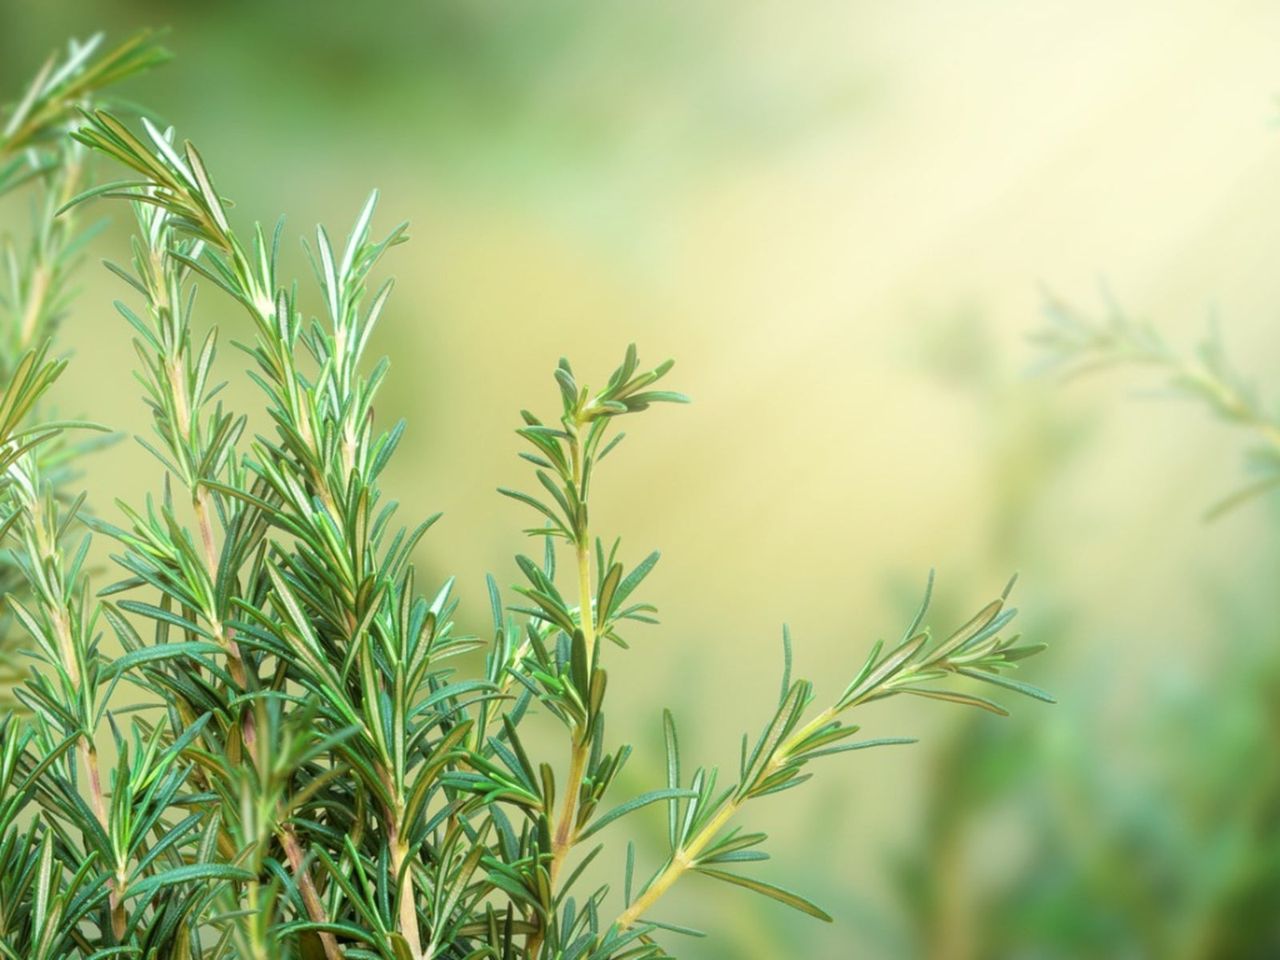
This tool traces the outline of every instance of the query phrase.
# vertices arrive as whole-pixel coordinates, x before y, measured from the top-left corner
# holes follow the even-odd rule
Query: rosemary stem
[[[316,923],[328,923],[328,916],[309,872],[305,867],[302,850],[292,825],[285,821],[280,827],[280,836],[291,870],[296,878],[303,903],[312,921]],[[318,934],[327,960],[340,960],[345,955],[332,933],[326,931]]]
[[[418,927],[412,867],[404,870],[408,852],[408,848],[399,834],[401,826],[397,817],[391,823],[389,833],[391,864],[394,875],[399,878],[403,869],[403,880],[400,884],[398,895],[398,908],[400,931],[408,946],[412,960],[424,960]]]
[[[553,889],[569,851],[576,841],[575,832],[573,828],[578,795],[583,779],[590,750],[589,741],[578,740],[574,745],[564,801],[561,814],[553,838],[553,856],[550,868],[550,876]]]
[[[624,930],[630,927],[668,891],[685,872],[696,864],[697,857],[742,808],[745,798],[737,797],[724,805],[687,844],[682,845],[673,855],[667,866],[655,881],[614,921],[620,930]],[[815,731],[820,729],[834,718],[836,708],[826,708],[782,745],[768,765],[763,776],[783,766],[796,748]]]
[[[714,815],[691,841],[675,852],[667,866],[659,876],[614,922],[621,931],[628,929],[667,892],[695,862],[698,855],[736,814],[741,806],[740,801],[729,801]]]
[[[590,752],[589,721],[584,729],[576,731],[562,812],[553,838],[553,855],[550,872],[553,887],[567,855],[575,841],[573,827],[578,797],[585,774]],[[595,626],[592,599],[590,543],[590,535],[585,519],[577,535],[576,558],[579,599],[579,619],[587,660],[587,676],[592,676],[594,669]],[[572,465],[574,481],[580,490],[584,467],[584,456],[579,429],[575,433],[572,449]]]
[[[576,840],[574,827],[578,798],[585,775],[591,750],[588,720],[583,728],[575,731],[562,809],[552,838],[552,857],[548,873],[553,891],[565,861]],[[576,538],[576,558],[579,599],[579,621],[586,653],[588,678],[593,675],[595,634],[590,565],[590,535],[584,516]],[[575,487],[581,492],[585,465],[580,423],[574,431],[571,446],[571,470]],[[530,935],[527,950],[530,956],[536,956],[544,938],[544,931],[540,929]]]

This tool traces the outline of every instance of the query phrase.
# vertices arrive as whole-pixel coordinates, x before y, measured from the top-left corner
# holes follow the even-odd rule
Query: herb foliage
[[[492,636],[469,637],[456,625],[454,584],[420,585],[412,555],[436,517],[401,525],[380,478],[407,431],[403,421],[384,428],[373,409],[390,364],[364,356],[393,284],[375,279],[385,255],[406,240],[405,225],[374,233],[375,194],[341,245],[319,227],[308,247],[324,315],[305,316],[296,280],[279,275],[283,226],[237,229],[200,152],[143,117],[132,123],[100,102],[100,87],[166,59],[147,35],[102,56],[93,43],[46,67],[9,117],[0,149],[0,185],[38,193],[31,254],[10,256],[0,433],[7,606],[29,657],[0,726],[0,956],[10,960],[78,958],[423,958],[613,960],[667,957],[668,933],[695,933],[656,918],[664,897],[689,874],[737,886],[826,920],[822,908],[757,876],[766,836],[739,823],[760,799],[799,786],[827,756],[906,741],[863,737],[849,716],[864,704],[902,694],[1005,712],[975,686],[1050,699],[1011,673],[1040,647],[1009,634],[1008,589],[957,629],[937,637],[924,625],[930,595],[895,643],[877,642],[832,704],[817,710],[813,683],[793,677],[788,633],[779,699],[730,772],[686,763],[671,713],[662,714],[668,778],[640,795],[620,796],[616,783],[632,751],[606,735],[607,668],[656,614],[641,592],[658,553],[633,561],[601,532],[589,508],[596,480],[623,440],[618,421],[685,397],[662,387],[672,362],[646,369],[632,346],[601,388],[593,388],[563,359],[555,371],[558,403],[551,418],[523,412],[518,434],[533,472],[526,490],[500,491],[527,507],[541,556],[516,558],[524,580],[506,597],[491,577]],[[140,441],[157,461],[161,481],[151,493],[123,492],[118,525],[86,516],[83,496],[65,492],[80,425],[46,420],[39,401],[67,364],[51,357],[49,339],[68,304],[67,274],[83,239],[70,218],[89,200],[108,198],[131,206],[137,230],[127,262],[109,267],[125,286],[117,309],[131,331],[153,433]],[[218,331],[201,331],[195,317],[197,284],[232,299],[252,321],[252,340],[239,346],[263,400],[264,432],[223,401]],[[669,841],[649,873],[630,844],[619,891],[585,887],[584,872],[628,815],[649,805],[666,808]],[[547,716],[564,730],[568,762],[532,755],[525,730]],[[90,586],[86,522],[114,545],[115,582]],[[88,187],[82,177],[92,154],[127,170],[126,179]],[[470,677],[457,657],[484,648],[484,671]]]

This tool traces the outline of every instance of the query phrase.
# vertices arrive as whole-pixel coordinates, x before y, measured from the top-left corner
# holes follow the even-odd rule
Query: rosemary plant
[[[1274,828],[1274,812],[1280,808],[1280,700],[1277,696],[1280,660],[1273,636],[1258,628],[1275,614],[1272,594],[1262,590],[1220,598],[1214,615],[1214,657],[1191,684],[1182,679],[1165,689],[1155,677],[1140,717],[1128,731],[1117,727],[1091,662],[1074,678],[1060,673],[1057,682],[1078,687],[1066,725],[1056,735],[1054,775],[1047,784],[1041,760],[1048,743],[1028,742],[1028,728],[1002,732],[978,718],[950,732],[936,758],[925,802],[924,828],[900,864],[899,894],[913,928],[900,949],[886,944],[884,955],[938,958],[1114,958],[1138,956],[1201,960],[1271,956],[1280,950],[1280,922],[1269,906],[1280,896],[1280,837]],[[1096,317],[1052,296],[1047,303],[1048,322],[1034,337],[1045,349],[1047,365],[1070,377],[1102,369],[1145,368],[1163,378],[1174,396],[1202,404],[1220,422],[1245,432],[1257,448],[1248,459],[1264,480],[1274,468],[1274,415],[1230,359],[1216,330],[1194,351],[1177,351],[1152,325],[1135,320],[1111,300]],[[1021,867],[976,886],[961,863],[991,821],[1011,819],[1026,823]],[[1098,762],[1102,743],[1144,758],[1138,767]],[[1241,503],[1270,486],[1255,481],[1217,509]],[[1274,525],[1276,500],[1271,497],[1259,520]]]
[[[453,581],[422,590],[411,557],[435,517],[402,527],[379,482],[406,429],[379,423],[373,402],[390,366],[364,357],[392,286],[373,279],[383,257],[407,238],[404,225],[376,237],[372,196],[339,246],[319,227],[309,248],[324,316],[304,316],[297,282],[279,275],[281,228],[236,228],[200,152],[144,118],[137,125],[90,104],[60,150],[104,155],[128,170],[127,179],[89,188],[43,215],[99,197],[127,201],[138,224],[128,263],[111,267],[129,296],[116,306],[133,335],[160,484],[151,494],[123,493],[120,524],[89,521],[115,544],[119,579],[92,593],[84,567],[88,539],[75,532],[80,500],[60,500],[39,453],[69,426],[35,419],[33,405],[64,363],[48,359],[49,322],[37,322],[38,342],[15,366],[0,412],[8,559],[27,585],[11,601],[34,658],[16,693],[31,717],[0,720],[0,957],[16,958],[457,958],[599,960],[668,957],[658,937],[677,928],[656,918],[667,894],[691,873],[751,890],[826,920],[821,908],[754,875],[766,836],[741,825],[763,798],[803,784],[816,760],[903,739],[861,739],[849,716],[865,704],[901,694],[1004,710],[973,688],[979,683],[1048,700],[1047,694],[1009,675],[1040,646],[1018,644],[1007,590],[942,639],[923,626],[930,594],[896,643],[876,643],[837,698],[816,710],[813,683],[792,677],[789,635],[779,699],[731,775],[683,763],[673,717],[664,712],[667,782],[637,796],[618,796],[617,779],[632,753],[606,736],[607,665],[656,611],[637,596],[659,555],[632,562],[600,531],[589,508],[597,474],[623,438],[616,421],[685,398],[660,386],[672,363],[644,368],[633,346],[600,388],[589,387],[565,360],[556,368],[557,404],[547,419],[524,411],[519,433],[535,492],[501,491],[529,509],[541,559],[523,556],[511,604],[491,577],[492,637],[469,637],[456,626]],[[196,283],[228,297],[248,314],[254,336],[243,348],[266,415],[264,432],[250,435],[246,415],[222,403],[216,330],[196,331]],[[639,851],[628,844],[620,898],[583,880],[605,830],[650,804],[666,807],[669,843],[650,871],[638,872]],[[560,726],[568,759],[534,757],[529,724]],[[484,670],[468,677],[456,657],[484,647]],[[123,682],[137,689],[126,707],[117,690]]]
[[[1237,370],[1227,355],[1218,327],[1213,327],[1194,351],[1183,353],[1171,346],[1152,325],[1133,319],[1108,296],[1104,316],[1093,318],[1058,297],[1049,297],[1046,305],[1047,325],[1032,338],[1044,351],[1047,366],[1071,377],[1119,366],[1141,366],[1161,373],[1171,394],[1202,404],[1222,422],[1242,429],[1252,441],[1245,458],[1249,480],[1245,486],[1215,504],[1207,514],[1211,519],[1280,485],[1280,414],[1265,407],[1255,384]]]

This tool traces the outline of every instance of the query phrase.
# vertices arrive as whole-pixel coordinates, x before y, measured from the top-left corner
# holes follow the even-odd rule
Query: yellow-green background
[[[597,383],[633,339],[646,359],[678,358],[670,381],[696,402],[638,417],[597,483],[596,527],[619,533],[632,560],[656,546],[664,557],[647,587],[664,620],[613,659],[611,734],[637,742],[634,787],[658,777],[660,705],[677,710],[688,758],[735,764],[740,731],[756,728],[776,691],[781,623],[793,625],[800,669],[833,696],[874,639],[897,633],[929,567],[938,568],[938,626],[976,609],[1016,571],[1024,631],[1055,646],[1024,675],[1056,692],[1063,704],[1013,703],[1024,777],[1054,785],[1073,763],[1097,773],[1135,803],[1179,804],[1178,792],[1144,791],[1168,763],[1211,766],[1157,721],[1171,697],[1226,705],[1239,693],[1221,663],[1274,645],[1275,506],[1261,500],[1207,526],[1202,510],[1239,482],[1238,439],[1190,406],[1135,399],[1135,372],[1068,385],[1033,375],[1045,285],[1098,312],[1103,281],[1128,310],[1190,344],[1216,315],[1239,362],[1266,386],[1277,347],[1279,178],[1280,9],[1259,2],[637,3],[70,3],[0,0],[0,79],[7,97],[66,36],[166,25],[177,61],[127,89],[198,144],[242,222],[285,214],[292,235],[320,221],[342,234],[370,188],[381,188],[380,225],[411,221],[413,241],[388,258],[399,285],[375,345],[394,362],[379,414],[408,417],[409,429],[388,481],[408,519],[445,511],[419,555],[431,578],[458,575],[465,628],[484,630],[483,572],[512,583],[526,514],[493,491],[524,480],[513,431],[520,406],[549,412],[557,401],[551,372],[560,354]],[[981,813],[956,850],[933,858],[952,904],[922,936],[895,879],[902,858],[927,846],[925,805],[947,797],[937,752],[965,723],[957,709],[915,700],[867,710],[868,734],[922,736],[923,745],[831,761],[809,787],[762,804],[747,821],[775,834],[769,877],[816,897],[837,919],[827,927],[739,891],[689,880],[661,914],[723,935],[679,949],[681,957],[967,956],[984,891],[1027,882],[1037,871],[1034,806],[1046,795],[1088,824],[1112,815],[1064,789],[1020,790]],[[148,429],[124,324],[109,304],[123,289],[92,261],[61,342],[76,355],[59,403],[132,434]],[[157,466],[134,443],[97,455],[86,480],[101,511],[158,484]],[[253,402],[229,343],[221,359],[238,403]],[[122,209],[94,254],[125,257]],[[205,316],[243,334],[243,322],[207,292]]]

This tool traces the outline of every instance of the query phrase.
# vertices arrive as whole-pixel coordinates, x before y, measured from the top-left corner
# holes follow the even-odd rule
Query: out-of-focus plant
[[[1272,908],[1280,894],[1280,753],[1279,658],[1272,638],[1258,638],[1248,615],[1224,606],[1216,664],[1194,684],[1160,690],[1157,706],[1124,735],[1122,749],[1143,761],[1119,767],[1100,755],[1096,745],[1120,739],[1096,695],[1074,697],[1051,733],[972,722],[936,752],[919,841],[898,857],[901,900],[910,930],[903,955],[941,960],[1034,956],[1048,958],[1168,957],[1183,960],[1271,957],[1280,949],[1280,925]],[[1248,461],[1261,477],[1214,510],[1214,515],[1274,485],[1276,422],[1251,385],[1228,360],[1216,333],[1186,356],[1170,347],[1150,325],[1133,321],[1114,305],[1097,321],[1053,297],[1048,304],[1049,324],[1035,339],[1047,350],[1046,365],[1069,376],[1130,365],[1158,370],[1175,394],[1203,402],[1225,422],[1246,430],[1258,441]],[[1016,829],[1011,861],[982,877],[974,865],[992,820]],[[1055,683],[1068,687],[1090,683],[1055,672]]]
[[[1271,906],[1280,894],[1280,716],[1277,698],[1280,656],[1273,637],[1256,637],[1250,624],[1223,631],[1236,639],[1216,660],[1219,667],[1206,685],[1170,700],[1167,716],[1154,718],[1149,744],[1163,751],[1157,781],[1126,792],[1081,761],[1077,773],[1083,796],[1093,807],[1116,814],[1103,822],[1110,835],[1103,839],[1093,829],[1077,830],[1085,855],[1083,877],[1108,886],[1124,922],[1111,913],[1112,926],[1127,929],[1126,940],[1149,955],[1204,960],[1215,958],[1272,956],[1280,950],[1280,921]],[[1113,301],[1098,320],[1056,298],[1048,299],[1048,327],[1036,338],[1057,368],[1070,374],[1134,363],[1159,370],[1174,393],[1202,403],[1221,421],[1248,432],[1253,442],[1245,457],[1249,483],[1208,511],[1211,519],[1280,485],[1280,416],[1263,402],[1254,383],[1230,361],[1216,326],[1193,352],[1173,350],[1151,325],[1133,320]]]
[[[1032,338],[1045,352],[1046,367],[1069,377],[1127,365],[1145,367],[1159,373],[1172,394],[1201,403],[1220,420],[1246,431],[1254,442],[1246,454],[1247,485],[1222,500],[1208,512],[1212,518],[1280,484],[1280,411],[1272,410],[1263,403],[1255,384],[1235,368],[1228,356],[1216,324],[1193,351],[1180,351],[1169,345],[1152,325],[1133,319],[1108,297],[1107,308],[1100,318],[1092,317],[1057,297],[1050,296],[1046,304],[1047,325]]]
[[[163,63],[169,56],[149,34],[141,34],[105,53],[100,35],[84,43],[72,42],[64,55],[52,54],[4,116],[0,139],[0,200],[12,210],[22,198],[30,201],[29,229],[21,236],[7,221],[0,228],[0,383],[13,384],[33,351],[43,347],[66,313],[74,292],[71,275],[93,230],[83,228],[71,212],[58,216],[58,210],[87,185],[89,173],[85,149],[68,135],[79,122],[79,110],[95,104],[110,104],[107,87]],[[32,446],[41,470],[55,490],[64,488],[73,475],[72,463],[93,444],[83,441],[69,445],[47,430],[41,442]],[[10,692],[19,675],[16,651],[22,636],[6,601],[0,614],[0,705],[13,706]],[[0,550],[0,597],[27,596],[26,579],[11,554]]]
[[[1280,893],[1280,845],[1276,839],[1276,812],[1280,799],[1280,765],[1273,759],[1280,744],[1276,658],[1232,641],[1206,683],[1189,689],[1161,691],[1156,708],[1123,738],[1123,750],[1143,757],[1139,770],[1100,761],[1096,745],[1117,734],[1102,721],[1103,705],[1086,697],[1072,707],[1068,737],[1012,733],[978,722],[948,742],[932,767],[922,835],[914,847],[899,856],[901,902],[911,931],[901,955],[942,960],[985,958],[1166,957],[1187,960],[1270,957],[1280,944],[1280,928],[1270,907]],[[1016,840],[993,876],[975,866],[993,821]],[[1074,683],[1059,673],[1055,682],[1070,687]],[[949,804],[934,798],[944,785]]]
[[[1041,647],[1008,635],[1007,590],[944,638],[923,626],[930,595],[896,644],[877,643],[832,705],[814,711],[814,685],[792,677],[789,635],[780,695],[758,737],[745,737],[736,775],[682,765],[673,717],[666,713],[667,784],[629,798],[612,789],[632,750],[605,737],[606,661],[655,610],[634,596],[659,559],[655,552],[629,567],[599,534],[589,508],[597,470],[623,437],[615,421],[685,397],[656,387],[672,364],[644,370],[633,347],[601,388],[589,389],[564,360],[555,371],[560,407],[548,422],[526,412],[519,432],[538,492],[501,491],[534,511],[542,561],[519,556],[521,600],[509,607],[490,578],[494,630],[482,676],[458,676],[456,657],[485,644],[454,627],[453,582],[421,593],[410,556],[436,518],[402,528],[379,478],[405,433],[404,422],[383,428],[373,406],[389,365],[363,356],[392,289],[371,279],[383,256],[406,238],[403,225],[375,239],[372,197],[339,248],[320,227],[310,250],[324,316],[305,317],[297,283],[278,275],[281,228],[237,230],[199,152],[143,118],[140,130],[96,108],[70,130],[78,144],[122,163],[131,179],[84,190],[71,205],[101,196],[129,201],[138,225],[128,265],[110,267],[131,291],[116,307],[132,329],[154,434],[143,442],[164,471],[153,495],[125,494],[121,525],[90,521],[116,544],[123,578],[93,596],[84,567],[89,539],[74,532],[80,501],[62,502],[37,451],[67,425],[31,425],[34,402],[64,366],[39,345],[16,365],[0,409],[4,528],[28,594],[10,599],[34,659],[17,692],[31,719],[0,722],[0,957],[15,958],[457,958],[601,960],[666,957],[654,908],[690,873],[742,887],[827,920],[818,906],[751,873],[766,836],[738,825],[746,807],[807,781],[815,760],[902,740],[860,739],[848,713],[899,693],[1005,711],[973,688],[980,684],[1048,700],[1043,692],[1009,675]],[[262,432],[249,437],[248,416],[225,408],[216,374],[217,333],[193,328],[197,281],[233,299],[252,321],[249,376],[265,396]],[[668,846],[651,875],[636,875],[636,850],[629,846],[620,899],[605,886],[578,891],[603,829],[653,803],[668,810]],[[523,731],[535,712],[556,721],[568,741],[565,767],[532,757]],[[129,707],[112,706],[121,682],[137,688]],[[98,752],[106,735],[115,746],[112,766]],[[107,630],[123,650],[113,657],[102,641]]]
[[[996,724],[986,715],[972,714],[950,726],[929,748],[922,804],[909,844],[889,853],[896,910],[881,911],[864,925],[880,956],[924,957],[933,960],[974,960],[1036,950],[1047,938],[1039,936],[1010,943],[1004,936],[1018,922],[1003,916],[1007,897],[1042,881],[1046,864],[1039,845],[1047,836],[1065,782],[1059,765],[1058,733],[1088,724],[1095,700],[1079,689],[1053,718],[1057,723]],[[1000,491],[999,506],[977,566],[997,570],[1016,562],[1033,564],[1041,576],[1052,575],[1055,558],[1043,545],[1043,523],[1053,479],[1084,447],[1090,433],[1085,418],[1064,413],[1037,385],[1008,372],[1014,366],[979,318],[966,311],[952,320],[936,323],[920,357],[930,375],[975,408],[986,438],[981,457],[989,486]],[[1069,633],[1070,612],[1040,603],[1034,625],[1035,635],[1055,642]],[[1042,667],[1059,685],[1071,682],[1059,657],[1064,648],[1056,642]],[[989,839],[998,832],[1004,849],[994,851]]]

